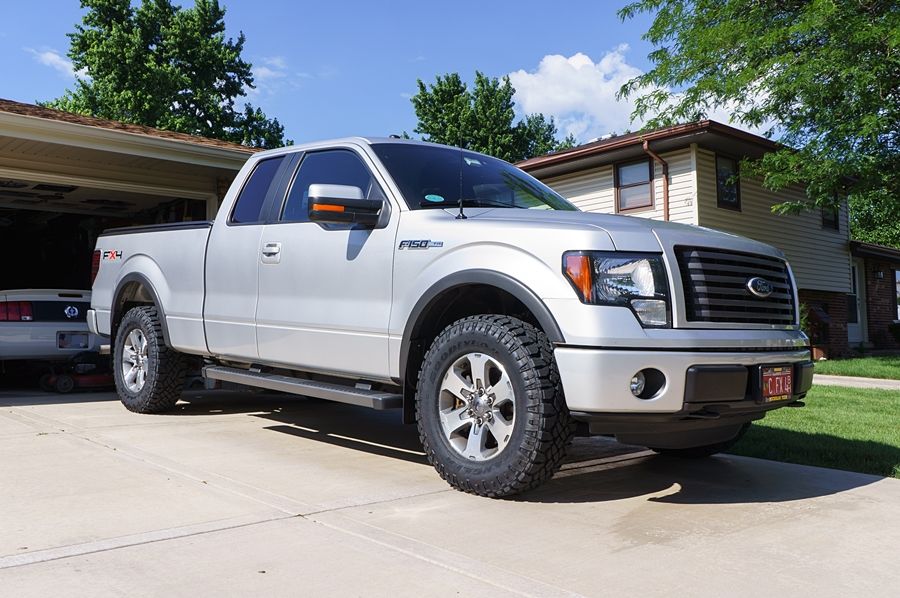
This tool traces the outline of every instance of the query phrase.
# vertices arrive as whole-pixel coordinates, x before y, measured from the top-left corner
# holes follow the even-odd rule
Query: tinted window
[[[280,220],[288,222],[300,222],[308,220],[308,192],[311,184],[329,184],[359,187],[367,199],[384,199],[384,195],[380,187],[369,170],[362,161],[354,152],[347,150],[331,150],[327,151],[310,153],[303,158],[290,191]]]
[[[716,156],[716,165],[717,199],[718,207],[740,210],[740,199],[738,183],[738,162],[734,159],[721,156]]]
[[[408,206],[412,209],[439,208],[455,208],[462,198],[465,207],[486,207],[573,210],[577,209],[550,189],[515,167],[503,161],[476,153],[447,147],[397,143],[373,144],[373,149],[400,189]]]
[[[260,161],[256,166],[242,189],[234,207],[230,221],[234,223],[249,223],[260,222],[262,218],[261,212],[267,194],[274,180],[275,175],[285,156],[277,157]]]
[[[651,207],[653,203],[651,175],[651,166],[649,160],[643,160],[638,162],[616,165],[616,174],[618,201],[618,211],[624,211],[639,208]]]

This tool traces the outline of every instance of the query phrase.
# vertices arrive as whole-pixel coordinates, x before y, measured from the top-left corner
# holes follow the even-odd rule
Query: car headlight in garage
[[[657,254],[589,251],[569,251],[563,255],[563,270],[566,277],[571,283],[582,302],[594,305],[614,305],[630,307],[644,327],[667,327],[671,325],[669,303],[669,291],[665,267],[661,255]]]

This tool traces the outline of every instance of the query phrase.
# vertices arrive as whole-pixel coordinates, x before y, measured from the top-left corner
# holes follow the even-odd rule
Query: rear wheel
[[[184,356],[167,347],[164,341],[158,312],[155,307],[139,306],[128,311],[120,323],[115,341],[114,374],[117,391],[122,402],[129,410],[140,413],[159,413],[173,408],[180,397],[186,375],[187,365]]]
[[[74,389],[75,383],[74,379],[70,376],[66,374],[63,374],[56,377],[55,384],[55,389],[58,393],[65,394],[70,392]]]
[[[482,496],[499,497],[512,495],[535,487],[551,477],[560,466],[573,431],[549,341],[541,331],[526,322],[506,316],[483,315],[458,320],[446,328],[434,341],[424,359],[417,388],[417,420],[421,439],[428,458],[440,475],[455,488]]]
[[[751,423],[747,421],[739,430],[736,436],[733,438],[722,442],[694,447],[673,449],[674,448],[661,448],[647,447],[659,454],[673,456],[681,458],[692,459],[706,458],[722,452],[726,451],[736,444],[744,435],[750,427]]]

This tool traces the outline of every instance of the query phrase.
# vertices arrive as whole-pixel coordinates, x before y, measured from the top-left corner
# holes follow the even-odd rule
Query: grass
[[[793,463],[832,468],[891,477],[900,478],[900,391],[813,386],[805,401],[807,406],[799,409],[783,408],[769,414],[763,420],[755,422],[743,439],[729,451],[735,454]]]
[[[815,372],[820,374],[888,379],[900,380],[900,356],[873,356],[866,357],[820,361],[815,363]]]

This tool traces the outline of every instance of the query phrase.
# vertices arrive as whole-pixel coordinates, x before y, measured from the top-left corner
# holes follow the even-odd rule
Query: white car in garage
[[[25,289],[0,291],[0,360],[22,360],[65,361],[82,351],[99,350],[100,338],[89,332],[86,322],[86,313],[90,306],[91,292],[82,290]]]

